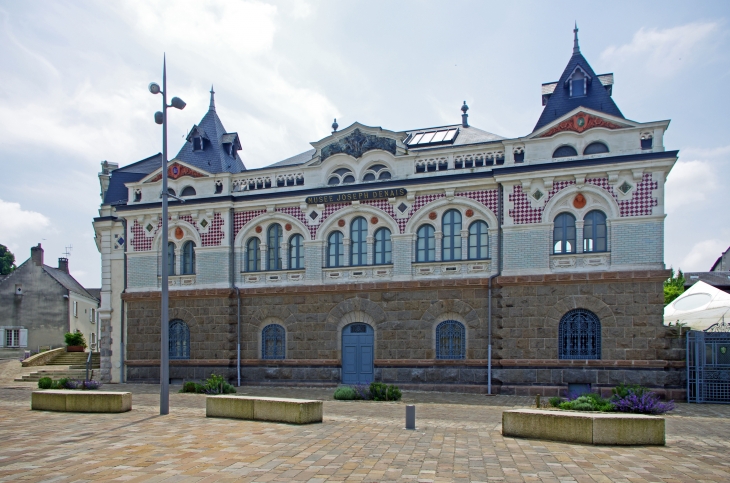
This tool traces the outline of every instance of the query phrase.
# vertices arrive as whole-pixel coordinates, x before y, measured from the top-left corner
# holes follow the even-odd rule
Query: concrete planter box
[[[118,413],[132,410],[132,394],[128,392],[113,392],[93,390],[41,390],[32,392],[31,405],[31,410],[98,413]]]
[[[206,397],[206,417],[217,417],[301,424],[306,424],[318,422],[322,422],[323,416],[323,401],[281,398],[266,398],[225,395],[218,395]]]
[[[665,445],[665,421],[663,417],[635,414],[566,411],[552,410],[523,409],[502,412],[502,435],[507,436],[598,445]]]
[[[85,347],[83,346],[67,346],[66,349],[67,352],[85,352]]]

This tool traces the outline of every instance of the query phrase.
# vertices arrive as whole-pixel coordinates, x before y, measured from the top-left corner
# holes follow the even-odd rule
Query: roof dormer
[[[235,159],[237,151],[242,149],[240,141],[238,134],[234,132],[235,133],[224,133],[221,138],[221,142],[224,152],[230,157]]]
[[[186,139],[186,140],[192,144],[193,151],[202,151],[210,144],[210,140],[204,130],[201,129],[198,125],[194,125]]]
[[[564,87],[569,90],[569,97],[573,98],[586,96],[588,88],[593,78],[579,65],[576,65],[572,72],[564,82]]]

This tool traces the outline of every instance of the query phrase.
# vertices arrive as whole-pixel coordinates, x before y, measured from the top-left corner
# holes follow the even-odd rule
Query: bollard
[[[410,430],[415,430],[416,428],[415,424],[416,414],[416,410],[415,405],[406,405],[406,422],[405,429]]]

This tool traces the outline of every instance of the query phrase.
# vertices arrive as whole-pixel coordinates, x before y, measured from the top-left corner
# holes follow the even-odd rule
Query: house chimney
[[[58,259],[58,269],[68,274],[69,273],[68,258],[66,258],[62,257]]]
[[[37,246],[31,247],[31,258],[34,264],[41,267],[43,266],[44,257],[43,253],[44,253],[40,243]]]

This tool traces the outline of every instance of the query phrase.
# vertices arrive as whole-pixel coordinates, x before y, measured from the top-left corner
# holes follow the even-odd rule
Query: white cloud
[[[611,46],[602,51],[601,58],[604,65],[618,65],[625,62],[635,62],[645,67],[646,71],[661,77],[669,77],[688,66],[695,60],[703,59],[702,50],[703,46],[719,29],[719,24],[714,22],[695,22],[680,26],[664,29],[646,29],[642,27],[634,36],[630,43],[619,46]]]
[[[0,243],[7,246],[16,256],[16,258],[22,258],[29,246],[35,245],[40,241],[39,237],[47,231],[51,224],[50,220],[44,215],[40,213],[31,211],[23,210],[19,203],[4,201],[0,198],[0,237],[1,235]]]
[[[701,160],[693,160],[691,161],[678,161],[670,173],[665,188],[666,212],[670,214],[682,207],[689,206],[697,206],[701,203],[707,201],[718,188],[718,174],[712,162]]]
[[[681,269],[686,272],[693,271],[708,271],[712,265],[717,259],[728,247],[728,240],[711,239],[696,243],[682,261],[676,269]]]

